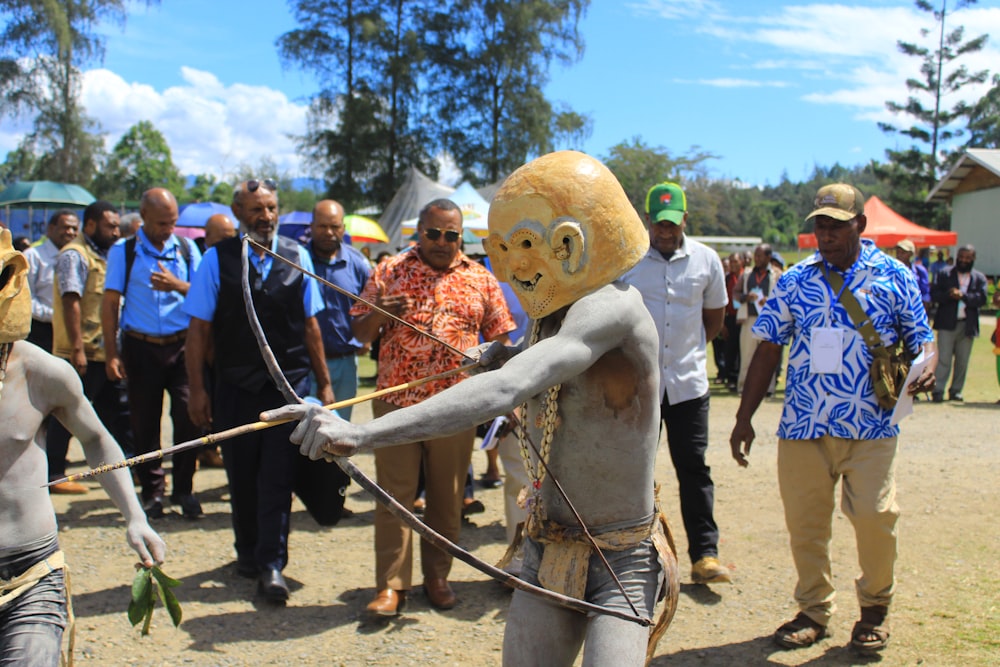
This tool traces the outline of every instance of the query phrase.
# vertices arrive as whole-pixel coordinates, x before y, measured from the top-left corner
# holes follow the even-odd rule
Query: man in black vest
[[[195,424],[218,431],[258,420],[259,412],[285,403],[268,374],[246,316],[241,287],[242,241],[238,236],[223,240],[207,251],[191,285],[184,309],[190,316],[186,360],[190,383],[189,413]],[[339,486],[328,482],[333,473],[327,467],[300,456],[288,440],[292,424],[229,440],[221,445],[230,491],[238,575],[259,578],[258,593],[269,602],[284,603],[290,593],[281,572],[288,562],[288,539],[292,491],[300,498],[321,525],[333,525],[339,520],[344,501]],[[318,381],[317,398],[325,404],[334,402],[320,330],[315,316],[324,306],[317,284],[306,275],[262,252],[251,251],[249,277],[257,316],[288,382],[301,395],[308,393],[310,368]],[[276,235],[278,203],[277,188],[273,181],[248,180],[235,189],[232,207],[243,234],[312,272],[310,253],[296,242]],[[207,348],[214,343],[214,396],[208,396],[204,374]]]

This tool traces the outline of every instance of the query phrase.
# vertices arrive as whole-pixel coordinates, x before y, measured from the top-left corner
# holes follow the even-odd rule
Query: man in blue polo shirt
[[[172,234],[179,214],[173,193],[160,187],[145,191],[140,202],[140,213],[144,223],[133,239],[118,243],[110,249],[101,316],[106,356],[105,370],[109,381],[119,381],[131,377],[128,396],[136,453],[141,454],[159,449],[164,390],[170,394],[174,441],[183,442],[201,436],[200,430],[190,421],[187,410],[189,387],[185,363],[185,341],[190,317],[181,309],[191,281],[202,257],[194,243]],[[172,461],[173,479],[171,501],[180,507],[185,518],[196,519],[204,513],[193,491],[193,478],[196,468],[197,450],[175,454]],[[137,466],[143,505],[148,518],[162,518],[166,483],[162,462],[156,461]],[[121,350],[118,349],[119,308],[124,295],[124,306],[121,310]]]
[[[332,525],[340,519],[344,499],[329,466],[302,456],[288,443],[293,423],[234,438],[221,444],[230,493],[238,575],[258,579],[258,593],[268,602],[284,604],[290,592],[281,572],[288,563],[288,541],[293,490],[320,525]],[[195,425],[219,431],[257,421],[260,412],[286,402],[271,380],[247,320],[242,293],[242,238],[236,237],[221,241],[208,250],[193,282],[183,310],[191,316],[187,348],[187,368],[191,383],[188,410]],[[334,401],[317,316],[325,307],[315,280],[254,247],[249,254],[249,278],[254,308],[286,380],[299,396],[308,394],[310,369],[317,380],[316,395],[325,405]],[[311,272],[314,268],[308,250],[294,241],[277,235],[278,192],[274,181],[252,179],[239,184],[234,192],[232,210],[240,224],[241,233]],[[207,350],[214,341],[213,396],[209,397],[204,375]]]
[[[322,200],[315,205],[310,229],[312,238],[308,245],[317,275],[352,294],[359,295],[367,282],[371,272],[370,264],[361,252],[343,243],[345,228],[343,207],[335,200]],[[349,297],[327,286],[322,286],[321,290],[325,308],[316,315],[322,335],[327,366],[334,395],[338,402],[355,397],[357,391],[357,353],[363,346],[353,335],[349,311],[354,302]],[[348,406],[337,411],[341,417],[350,422],[352,409]]]

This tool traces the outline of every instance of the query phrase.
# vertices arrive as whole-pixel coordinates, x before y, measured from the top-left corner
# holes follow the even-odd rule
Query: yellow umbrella
[[[345,215],[344,222],[347,234],[351,237],[351,243],[388,243],[389,239],[379,224],[372,219],[357,215]]]

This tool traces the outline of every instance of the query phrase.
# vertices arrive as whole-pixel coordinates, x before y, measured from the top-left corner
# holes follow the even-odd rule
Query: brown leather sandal
[[[887,622],[888,608],[884,606],[861,607],[861,619],[854,625],[852,632],[851,645],[853,649],[862,654],[870,655],[879,653],[887,647],[890,635],[889,626]]]
[[[775,631],[774,640],[778,646],[788,649],[797,649],[811,646],[820,640],[830,635],[826,627],[818,623],[800,611],[794,619],[782,625]]]

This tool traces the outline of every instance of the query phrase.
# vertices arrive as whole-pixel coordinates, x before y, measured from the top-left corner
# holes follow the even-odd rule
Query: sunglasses
[[[457,242],[461,236],[461,232],[450,230],[444,230],[437,228],[425,228],[423,231],[424,235],[431,241],[437,241],[443,234],[446,242],[451,243]]]
[[[261,186],[272,192],[277,192],[277,185],[275,181],[271,179],[258,180],[256,179],[251,179],[246,182],[246,188],[247,192],[252,193],[257,191]]]

